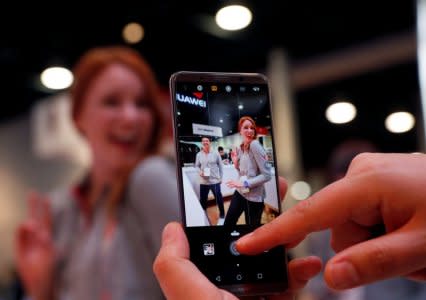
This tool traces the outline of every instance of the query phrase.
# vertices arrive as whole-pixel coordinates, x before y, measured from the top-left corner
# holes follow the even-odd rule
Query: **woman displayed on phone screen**
[[[239,180],[231,180],[227,182],[227,186],[236,189],[232,197],[231,202],[225,220],[224,225],[235,225],[244,211],[246,224],[251,225],[260,226],[262,214],[264,208],[265,190],[264,184],[271,179],[271,166],[269,163],[266,151],[257,139],[256,123],[250,116],[244,116],[239,119],[238,126],[238,130],[243,140],[240,146],[235,149],[232,153],[232,160],[235,167],[239,173]]]

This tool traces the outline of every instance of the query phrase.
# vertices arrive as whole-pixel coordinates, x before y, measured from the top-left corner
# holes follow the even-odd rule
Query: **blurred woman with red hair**
[[[163,157],[158,154],[165,122],[161,110],[161,102],[158,84],[150,67],[136,50],[120,46],[93,48],[80,58],[74,69],[75,80],[70,90],[72,99],[72,118],[77,128],[87,141],[92,151],[92,164],[86,177],[73,188],[59,189],[46,196],[33,193],[29,198],[29,216],[18,228],[16,241],[18,270],[27,292],[33,299],[157,299],[163,297],[152,271],[152,263],[159,248],[162,228],[169,221],[178,219],[178,206],[174,167]]]

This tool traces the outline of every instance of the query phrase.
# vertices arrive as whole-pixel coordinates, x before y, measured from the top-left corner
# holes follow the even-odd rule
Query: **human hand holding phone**
[[[161,249],[154,263],[154,271],[165,295],[168,300],[181,299],[191,300],[208,299],[238,299],[235,295],[226,290],[219,288],[208,279],[198,269],[189,259],[189,244],[181,224],[173,222],[166,225],[163,232]],[[302,258],[291,260],[288,265],[289,275],[289,287],[287,291],[281,294],[271,295],[266,298],[270,299],[293,300],[296,293],[305,286],[309,280],[320,272],[322,264],[318,257],[310,256]]]
[[[153,267],[155,273],[165,295],[169,300],[178,299],[196,300],[208,298],[211,299],[238,299],[236,296],[224,289],[220,289],[204,276],[189,259],[189,244],[181,224],[174,222],[167,225],[164,229],[162,239],[162,245]],[[296,293],[303,288],[308,281],[320,272],[322,265],[321,261],[318,257],[312,256],[290,260],[288,265],[289,275],[289,287],[287,291],[281,294],[273,295],[269,295],[267,299],[293,300]],[[287,184],[283,177],[279,177],[279,187],[280,199],[283,199],[287,189]]]

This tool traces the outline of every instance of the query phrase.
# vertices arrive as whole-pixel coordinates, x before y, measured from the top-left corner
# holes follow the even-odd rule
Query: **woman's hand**
[[[232,150],[231,154],[231,158],[234,165],[236,169],[239,169],[239,163],[238,158],[237,147],[236,147]]]
[[[243,185],[240,181],[236,180],[229,180],[231,181],[227,181],[226,184],[229,188],[242,188],[243,186]]]
[[[26,291],[33,299],[44,300],[49,299],[52,295],[53,288],[52,283],[55,258],[55,253],[51,233],[51,216],[49,204],[47,198],[35,192],[31,192],[28,198],[28,206],[29,214],[27,219],[19,225],[16,236],[15,244],[16,248],[17,269],[25,287]]]

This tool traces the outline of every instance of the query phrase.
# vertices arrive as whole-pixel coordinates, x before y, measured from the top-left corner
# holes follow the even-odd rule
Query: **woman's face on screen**
[[[243,138],[244,143],[245,142],[248,142],[254,139],[255,135],[255,127],[253,123],[249,120],[246,120],[241,124],[240,133]]]

